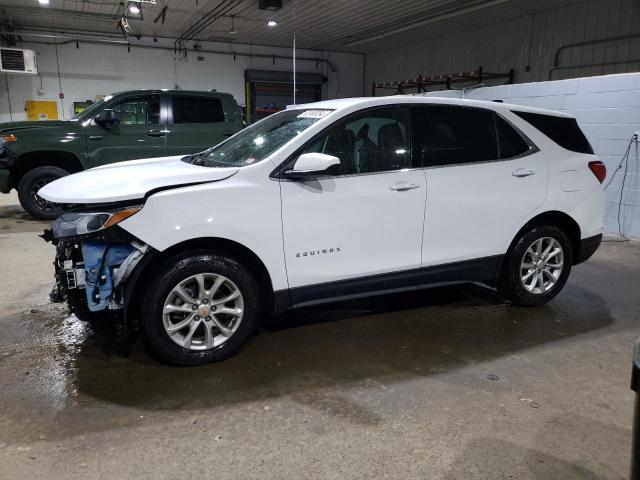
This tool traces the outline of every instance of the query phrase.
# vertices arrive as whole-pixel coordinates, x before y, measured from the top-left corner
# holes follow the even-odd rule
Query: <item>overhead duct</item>
[[[262,10],[273,11],[277,11],[283,8],[283,1],[281,0],[260,0],[258,6],[258,8]]]

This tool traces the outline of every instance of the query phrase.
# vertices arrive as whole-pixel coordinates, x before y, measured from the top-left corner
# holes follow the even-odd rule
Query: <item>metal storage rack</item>
[[[405,80],[394,82],[379,83],[373,82],[372,87],[372,96],[376,96],[377,89],[390,90],[394,90],[393,94],[420,93],[427,92],[429,87],[440,87],[444,86],[447,89],[454,89],[454,85],[470,86],[482,84],[482,82],[506,79],[505,85],[514,83],[514,69],[510,69],[508,73],[496,73],[484,72],[482,65],[478,69],[468,72],[464,72],[431,76],[420,76],[412,80]]]

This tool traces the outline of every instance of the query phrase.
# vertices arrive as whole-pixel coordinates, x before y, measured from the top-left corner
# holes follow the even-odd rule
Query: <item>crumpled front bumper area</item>
[[[84,241],[81,247],[84,264],[85,291],[87,299],[87,306],[92,311],[101,311],[108,307],[109,303],[114,300],[114,278],[113,269],[117,269],[136,249],[130,244],[115,244],[104,241]]]
[[[149,248],[147,245],[133,241],[128,243],[111,241],[102,239],[66,239],[58,242],[55,265],[56,273],[56,286],[51,298],[61,301],[65,299],[69,291],[77,289],[84,290],[88,309],[93,312],[107,310],[116,310],[124,307],[124,288],[126,281]]]

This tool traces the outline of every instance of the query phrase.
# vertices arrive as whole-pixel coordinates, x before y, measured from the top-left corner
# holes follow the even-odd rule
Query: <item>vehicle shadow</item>
[[[176,409],[193,410],[287,396],[304,403],[319,402],[318,409],[347,411],[351,421],[370,424],[379,421],[372,414],[350,405],[336,405],[337,399],[324,402],[315,394],[327,388],[372,383],[389,385],[409,379],[428,376],[505,356],[540,345],[603,328],[613,322],[604,299],[572,284],[551,304],[536,308],[520,308],[503,304],[490,289],[472,285],[462,287],[447,287],[346,302],[291,311],[281,317],[274,327],[260,332],[235,356],[221,363],[191,368],[170,367],[156,363],[147,356],[138,341],[133,345],[129,355],[124,357],[116,352],[112,331],[99,329],[86,340],[79,355],[73,359],[74,385],[78,392],[106,402],[151,410]]]
[[[20,205],[4,205],[0,207],[0,234],[11,233],[34,232],[40,232],[50,225],[49,221],[38,220],[33,218],[27,213],[22,208]]]

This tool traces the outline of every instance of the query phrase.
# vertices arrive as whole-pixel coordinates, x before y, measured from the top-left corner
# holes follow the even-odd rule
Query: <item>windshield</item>
[[[203,152],[185,157],[184,161],[198,165],[213,167],[228,166],[244,166],[256,163],[264,159],[273,152],[291,140],[332,111],[324,109],[295,109],[276,113],[252,125],[226,141]]]
[[[104,103],[112,99],[114,95],[109,95],[98,101],[93,103],[86,108],[81,112],[73,116],[71,120],[83,120],[92,116],[98,110],[104,105]]]

